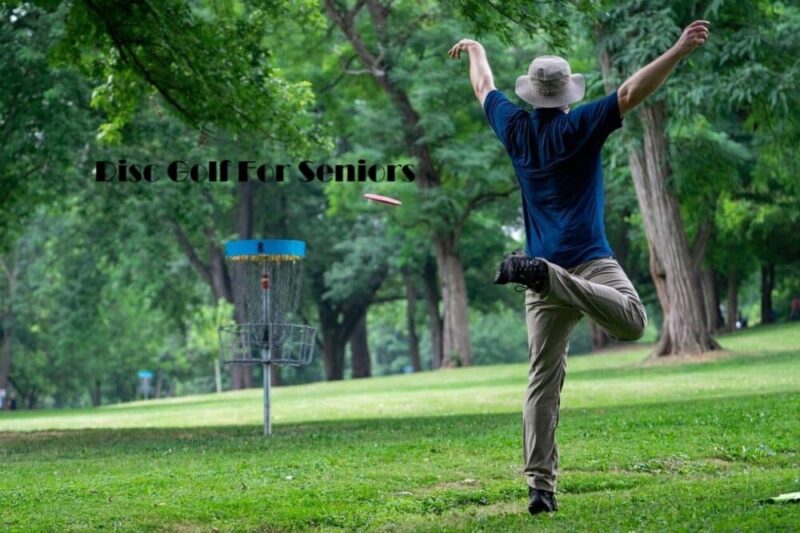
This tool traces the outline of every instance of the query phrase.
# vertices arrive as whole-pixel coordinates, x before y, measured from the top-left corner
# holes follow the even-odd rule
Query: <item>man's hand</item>
[[[703,45],[708,40],[709,34],[709,22],[704,20],[696,20],[686,27],[673,48],[679,55],[684,56],[688,55],[696,48]]]
[[[476,97],[482,106],[488,93],[495,89],[493,77],[483,46],[476,41],[469,39],[462,39],[453,46],[448,52],[451,58],[455,59],[459,59],[462,51],[466,51],[469,55],[470,61],[470,80]]]
[[[482,48],[482,45],[478,42],[474,40],[468,39],[462,39],[453,46],[448,52],[449,56],[454,59],[460,59],[460,55],[462,51],[468,51],[472,47],[478,47]]]
[[[706,42],[709,36],[709,21],[697,20],[686,27],[675,45],[649,64],[637,71],[621,85],[617,92],[620,115],[622,117],[653,93],[660,87],[681,59]]]

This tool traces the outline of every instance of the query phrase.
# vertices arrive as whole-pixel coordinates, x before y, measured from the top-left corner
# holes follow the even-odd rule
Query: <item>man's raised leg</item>
[[[544,301],[575,308],[593,320],[611,335],[621,340],[635,340],[641,337],[647,324],[646,311],[634,287],[616,260],[611,257],[589,261],[570,271],[548,262],[548,286],[540,295]]]

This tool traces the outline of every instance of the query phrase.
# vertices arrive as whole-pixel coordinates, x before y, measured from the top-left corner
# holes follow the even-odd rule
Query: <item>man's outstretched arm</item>
[[[686,27],[677,42],[669,50],[647,65],[636,72],[621,85],[617,91],[620,115],[623,116],[643,101],[660,87],[681,59],[706,42],[709,34],[708,29],[709,21],[697,20]]]
[[[482,45],[476,41],[468,39],[462,39],[451,48],[448,53],[453,59],[459,59],[462,51],[468,51],[470,62],[470,80],[476,97],[482,105],[488,93],[496,88],[494,82],[493,75],[487,59],[485,51]]]

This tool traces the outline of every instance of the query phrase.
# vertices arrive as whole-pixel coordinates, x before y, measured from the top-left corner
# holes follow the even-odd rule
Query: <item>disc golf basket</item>
[[[307,325],[289,323],[299,301],[302,278],[302,261],[305,255],[305,242],[292,240],[237,240],[226,243],[226,260],[231,276],[236,312],[236,323],[220,327],[219,334],[222,363],[227,364],[250,364],[263,366],[264,408],[264,436],[271,435],[271,374],[273,365],[296,367],[309,364],[313,357],[316,329]]]

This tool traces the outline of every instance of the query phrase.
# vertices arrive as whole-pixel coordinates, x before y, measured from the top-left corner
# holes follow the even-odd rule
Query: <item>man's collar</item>
[[[567,114],[560,108],[534,108],[533,112],[535,116],[548,117],[557,116],[563,114]]]

